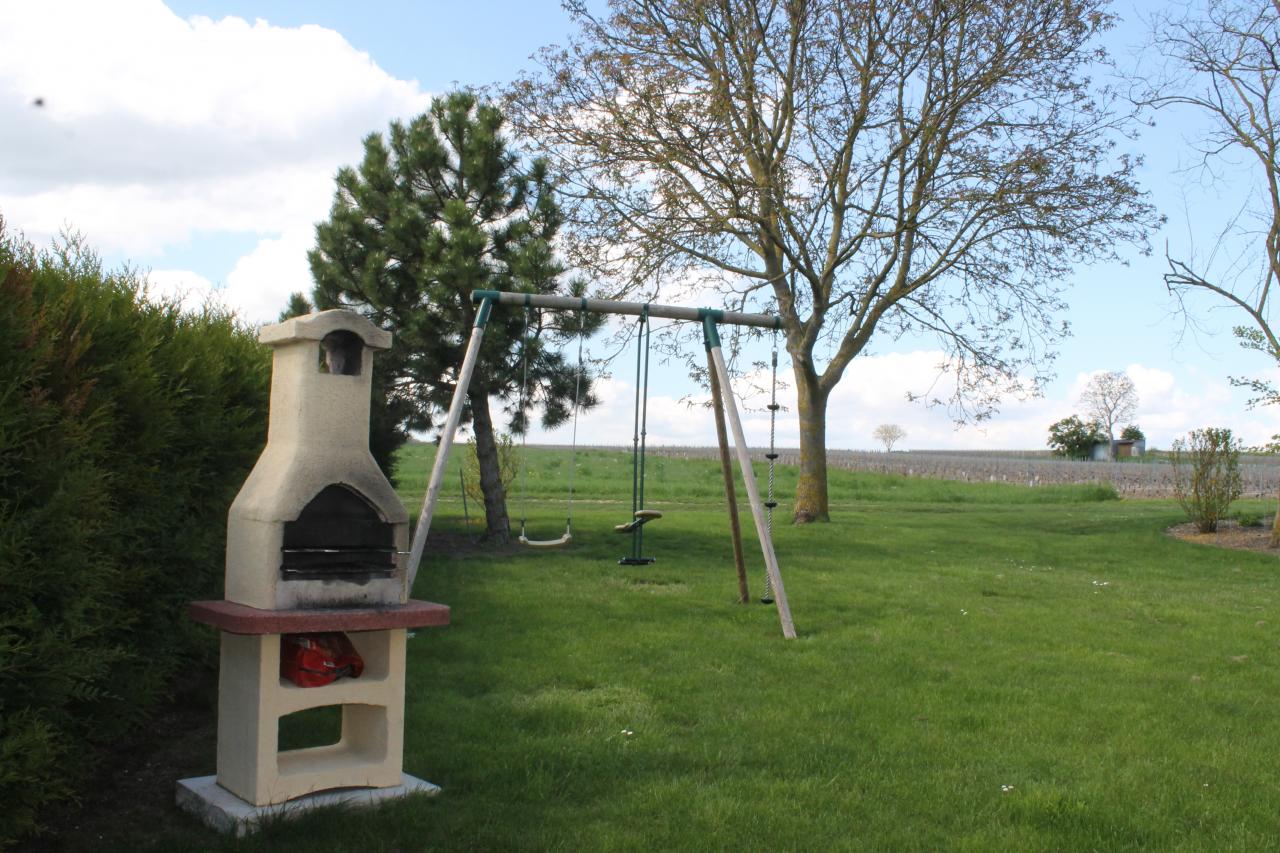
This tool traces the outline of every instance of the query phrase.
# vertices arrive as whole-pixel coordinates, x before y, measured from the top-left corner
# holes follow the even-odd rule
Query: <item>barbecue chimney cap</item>
[[[323,340],[328,334],[338,331],[348,331],[358,336],[366,347],[379,350],[391,348],[392,333],[379,328],[363,316],[353,311],[342,309],[332,309],[289,319],[277,324],[265,326],[260,330],[259,341],[267,345],[276,346],[299,340]]]

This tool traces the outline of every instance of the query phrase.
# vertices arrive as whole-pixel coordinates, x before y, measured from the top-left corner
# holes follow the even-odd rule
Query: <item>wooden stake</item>
[[[720,402],[721,394],[719,382],[713,358],[708,350],[708,363],[711,391],[727,506],[730,522],[733,552],[738,579],[739,603],[744,604],[749,603],[749,594],[744,555],[730,452],[723,409]]]

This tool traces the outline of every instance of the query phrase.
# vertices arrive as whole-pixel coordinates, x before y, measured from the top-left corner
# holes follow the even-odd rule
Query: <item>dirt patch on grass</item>
[[[1200,533],[1193,522],[1176,525],[1168,529],[1169,535],[1184,541],[1224,548],[1257,552],[1280,557],[1280,549],[1269,547],[1272,525],[1271,519],[1265,519],[1260,526],[1243,527],[1235,520],[1219,521],[1216,533]]]

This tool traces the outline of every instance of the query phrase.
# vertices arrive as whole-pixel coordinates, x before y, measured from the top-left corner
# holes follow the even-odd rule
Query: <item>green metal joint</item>
[[[471,299],[473,303],[480,304],[484,300],[497,301],[502,292],[495,290],[473,290],[471,294]]]
[[[700,309],[700,311],[707,311],[707,313],[701,315],[703,326],[705,348],[708,352],[715,348],[719,348],[721,343],[716,324],[716,318],[712,314],[722,314],[722,312],[714,312],[709,309]]]
[[[721,309],[703,308],[699,308],[698,313],[699,319],[705,320],[709,316],[717,322],[723,321],[725,312]]]
[[[485,296],[481,298],[474,323],[475,328],[483,328],[488,322],[492,307],[497,295],[497,291],[487,291],[493,296]],[[486,293],[481,290],[474,293]]]

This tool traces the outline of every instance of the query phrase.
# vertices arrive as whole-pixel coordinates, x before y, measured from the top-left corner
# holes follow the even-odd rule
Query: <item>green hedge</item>
[[[178,671],[211,663],[214,638],[185,619],[185,603],[195,598],[220,596],[227,509],[264,443],[270,356],[234,318],[214,310],[184,315],[175,304],[153,304],[143,298],[139,277],[129,271],[104,272],[99,261],[74,238],[46,253],[6,234],[0,218],[0,804],[0,846],[33,831],[42,805],[69,794],[103,749],[127,733],[165,696]]]

